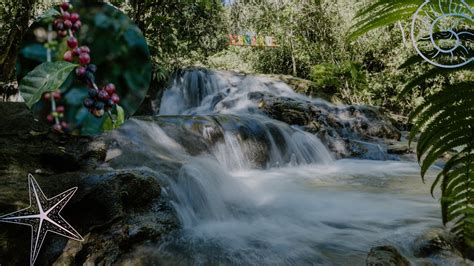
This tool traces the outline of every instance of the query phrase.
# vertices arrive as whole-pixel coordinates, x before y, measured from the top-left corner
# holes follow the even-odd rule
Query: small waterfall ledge
[[[179,71],[174,75],[169,88],[164,91],[162,99],[157,102],[160,106],[158,115],[208,115],[231,114],[239,116],[250,114],[256,114],[286,123],[288,125],[316,135],[331,152],[335,158],[348,158],[353,157],[362,159],[385,160],[398,159],[397,155],[391,152],[390,146],[398,143],[402,137],[402,133],[393,125],[393,121],[381,108],[366,106],[334,105],[325,100],[317,98],[312,98],[296,93],[287,83],[267,75],[249,75],[226,71],[220,71],[198,68],[192,68]]]

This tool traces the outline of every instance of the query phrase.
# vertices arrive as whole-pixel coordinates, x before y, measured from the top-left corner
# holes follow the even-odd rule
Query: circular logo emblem
[[[474,60],[474,13],[472,8],[463,0],[426,0],[418,9],[413,17],[411,29],[411,37],[415,48],[420,56],[433,65],[444,68],[457,68],[468,64]]]

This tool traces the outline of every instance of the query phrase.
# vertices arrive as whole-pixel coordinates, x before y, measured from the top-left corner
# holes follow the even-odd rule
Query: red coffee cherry
[[[105,91],[111,96],[115,93],[116,89],[114,84],[110,83],[105,86]]]
[[[89,54],[90,52],[90,48],[87,46],[81,46],[80,49],[82,53],[86,53]]]
[[[105,102],[110,98],[109,94],[106,92],[108,91],[102,90],[100,92],[99,90],[98,97],[99,99]]]
[[[79,62],[81,65],[85,65],[90,63],[90,58],[89,54],[85,53],[81,53],[79,56]]]
[[[58,35],[59,37],[63,37],[67,36],[67,31],[63,30],[64,31],[58,31]]]
[[[65,11],[69,9],[70,8],[70,4],[67,2],[63,2],[60,6],[63,11]]]
[[[75,71],[76,75],[80,77],[84,76],[86,72],[86,68],[82,66],[80,66],[76,68]]]
[[[71,29],[72,25],[73,25],[71,21],[69,20],[65,20],[64,23],[64,28],[67,29]]]
[[[77,21],[72,25],[71,29],[75,31],[79,30],[80,29],[82,25],[81,21]]]
[[[61,19],[56,19],[53,23],[54,28],[55,30],[62,31],[64,28],[64,23],[62,22],[65,22]]]
[[[78,45],[78,41],[75,37],[72,36],[67,40],[67,44],[69,48],[73,49],[77,47]]]
[[[62,121],[60,124],[63,130],[64,129],[65,130],[69,128],[69,125],[66,123],[68,122]]]
[[[74,23],[79,20],[79,14],[77,13],[73,13],[71,14],[69,19],[70,19],[72,23]]]
[[[119,96],[117,94],[113,94],[111,97],[112,101],[116,104],[118,104],[120,100]]]
[[[72,50],[72,52],[74,56],[78,56],[82,53],[80,48],[76,48]]]
[[[56,124],[54,125],[53,126],[53,131],[57,132],[59,132],[57,133],[62,132],[62,128],[60,124]]]
[[[61,98],[61,93],[58,91],[56,91],[52,93],[53,98],[56,100],[60,100]]]
[[[65,61],[70,62],[74,61],[73,60],[73,53],[71,51],[67,51],[65,52],[63,57]]]
[[[61,17],[65,20],[70,20],[71,16],[69,12],[65,11],[62,15],[64,15]]]
[[[52,114],[48,114],[47,118],[46,116],[47,121],[51,123],[52,122],[54,121],[54,116]]]
[[[45,93],[43,96],[44,99],[49,101],[51,98],[51,93]]]

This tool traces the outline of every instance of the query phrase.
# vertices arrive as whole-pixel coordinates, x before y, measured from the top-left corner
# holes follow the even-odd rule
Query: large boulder
[[[403,256],[400,253],[395,247],[391,246],[379,246],[371,249],[368,255],[366,262],[366,266],[407,266],[411,265],[409,261]]]
[[[146,246],[148,243],[160,241],[164,235],[178,228],[178,222],[170,206],[161,196],[161,186],[155,178],[145,172],[126,172],[107,173],[95,176],[89,176],[82,185],[83,190],[78,192],[75,200],[71,203],[69,217],[85,237],[85,242],[69,241],[59,257],[55,262],[57,265],[74,264],[118,264],[126,258],[135,257],[140,260],[141,256],[133,253],[142,246]]]
[[[134,258],[134,249],[149,242],[158,241],[166,234],[178,228],[178,222],[167,200],[161,193],[162,185],[155,173],[150,173],[143,170],[116,170],[103,163],[110,152],[110,139],[105,136],[95,137],[68,136],[49,133],[49,126],[37,121],[24,103],[2,103],[0,107],[0,115],[3,121],[0,134],[0,216],[29,206],[28,185],[28,173],[33,174],[46,196],[52,197],[72,187],[79,188],[62,212],[63,217],[85,238],[85,242],[78,242],[50,233],[46,238],[37,261],[37,265],[48,265],[55,262],[59,265],[74,264],[115,264],[127,258]],[[29,263],[31,234],[31,227],[12,224],[0,223],[0,265],[25,265]]]
[[[382,156],[367,156],[368,152],[372,150],[380,150],[380,148],[373,145],[389,140],[399,141],[401,137],[401,133],[392,123],[389,117],[384,114],[384,110],[380,108],[367,106],[338,106],[330,104],[325,101],[313,102],[291,98],[278,96],[265,92],[252,92],[248,94],[248,99],[258,103],[259,109],[265,114],[274,119],[282,121],[290,125],[295,125],[300,127],[309,132],[316,134],[337,157],[361,157],[366,156],[370,159],[389,159]],[[387,153],[384,150],[382,154]]]
[[[437,228],[426,231],[416,239],[413,245],[413,253],[415,257],[421,258],[425,258],[435,263],[441,264],[460,265],[467,264],[463,257],[461,253],[458,249],[458,244],[456,236],[449,232],[441,228]]]

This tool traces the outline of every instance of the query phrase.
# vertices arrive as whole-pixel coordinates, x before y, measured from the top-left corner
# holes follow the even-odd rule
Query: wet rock
[[[335,106],[323,101],[317,102],[311,102],[283,97],[276,96],[267,92],[249,92],[248,99],[258,103],[259,109],[266,115],[274,119],[279,120],[291,125],[297,125],[321,138],[328,148],[335,152],[337,157],[352,157],[361,151],[358,145],[354,145],[349,141],[357,141],[379,143],[383,143],[383,140],[389,140],[398,141],[401,137],[401,133],[391,122],[390,118],[386,116],[383,109],[374,107],[364,106]],[[385,156],[379,156],[375,159],[379,159]]]
[[[461,253],[457,250],[456,245],[456,237],[450,233],[442,229],[433,229],[426,232],[415,240],[414,247],[414,256],[424,258],[428,257],[437,258],[456,258],[462,259]]]
[[[395,247],[391,246],[379,246],[371,249],[369,253],[366,261],[366,265],[371,266],[407,266],[411,265],[409,261],[404,257],[400,253]]]
[[[37,261],[37,265],[48,265],[56,262],[57,265],[84,264],[111,264],[121,260],[121,254],[133,257],[133,248],[152,241],[159,241],[163,235],[177,228],[178,222],[171,208],[161,193],[162,186],[155,175],[142,171],[125,171],[115,170],[103,164],[111,141],[102,137],[88,137],[57,135],[49,132],[49,126],[36,121],[32,114],[23,103],[1,103],[0,114],[3,120],[0,129],[0,215],[28,207],[29,203],[27,175],[32,172],[46,196],[52,197],[72,187],[78,187],[77,191],[61,213],[64,218],[85,238],[84,242],[71,241],[51,233],[47,236]],[[31,234],[31,230],[28,226],[0,223],[0,264],[15,265],[25,265],[29,263]],[[176,172],[176,167],[169,163],[169,171]],[[144,165],[141,160],[137,164]]]
[[[414,147],[415,146],[410,147],[406,141],[404,142],[393,142],[389,144],[388,143],[387,152],[391,154],[396,154],[401,155],[403,154],[414,153],[414,151],[412,147]]]
[[[280,81],[285,83],[289,86],[296,92],[310,96],[316,98],[321,98],[330,101],[333,93],[330,91],[326,91],[322,88],[318,88],[313,81],[303,79],[288,75],[269,74],[271,75],[264,75]]]
[[[13,204],[20,196],[18,185],[23,189],[28,173],[47,176],[68,172],[84,170],[93,167],[102,163],[102,159],[105,155],[105,149],[100,140],[94,140],[88,137],[57,135],[49,132],[49,126],[37,121],[24,103],[1,103],[0,108],[0,117],[2,117],[2,125],[0,129],[0,180],[2,184],[0,188],[0,206],[6,207],[0,210],[2,212],[9,208],[14,209],[24,203]]]
[[[84,189],[80,190],[69,208],[75,210],[69,214],[70,220],[86,235],[85,241],[79,244],[74,241],[70,241],[55,263],[59,266],[71,261],[75,264],[115,264],[123,257],[133,257],[134,250],[142,245],[159,240],[165,235],[178,228],[178,222],[170,206],[161,196],[161,186],[155,178],[145,172],[117,172],[112,174],[108,173],[94,177],[90,176],[83,179],[83,183],[79,187]]]
[[[63,217],[86,239],[82,242],[72,241],[49,234],[38,259],[38,264],[50,264],[54,262],[57,265],[90,263],[95,264],[112,264],[119,260],[121,256],[132,256],[133,249],[150,242],[158,241],[165,235],[178,228],[179,224],[177,219],[168,203],[161,195],[161,186],[155,177],[145,172],[133,171],[109,171],[100,170],[89,173],[65,173],[46,177],[42,176],[35,177],[46,195],[51,197],[70,187],[78,187],[77,191],[66,207],[62,212]],[[0,232],[0,258],[18,258],[20,264],[27,261],[29,257],[29,227],[14,225],[6,227],[2,225]],[[20,196],[15,200],[24,200],[24,208],[28,199],[26,182],[18,182],[18,189]],[[21,252],[22,256],[18,256],[12,248]]]

